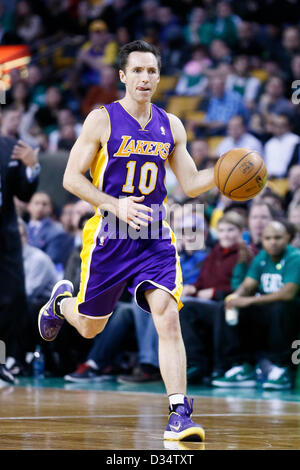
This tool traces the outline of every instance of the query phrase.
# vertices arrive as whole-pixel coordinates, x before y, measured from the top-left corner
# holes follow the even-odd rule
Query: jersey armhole
[[[103,148],[109,141],[111,134],[111,121],[109,113],[105,106],[101,105],[99,109],[104,109],[106,113],[108,118],[109,128],[109,132],[107,140],[102,144],[104,145],[101,145],[101,148]]]

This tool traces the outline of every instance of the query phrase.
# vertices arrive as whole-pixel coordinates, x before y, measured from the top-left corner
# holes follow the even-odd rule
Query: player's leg
[[[61,280],[53,288],[50,299],[40,310],[38,321],[38,325],[40,333],[43,339],[47,341],[53,341],[59,332],[65,319],[73,326],[74,326],[81,335],[86,338],[92,338],[103,330],[108,320],[112,310],[110,310],[109,314],[105,314],[101,318],[101,311],[95,312],[90,316],[81,315],[78,313],[77,302],[77,298],[72,296],[73,292],[73,286],[71,282],[67,280]],[[99,306],[104,305],[104,302],[99,302]]]
[[[159,339],[159,362],[161,374],[165,384],[170,403],[170,412],[168,424],[164,434],[164,439],[169,440],[187,440],[192,441],[199,440],[204,441],[205,437],[204,429],[200,425],[196,424],[192,421],[191,416],[193,409],[193,399],[189,404],[186,394],[186,357],[185,348],[182,337],[179,319],[179,314],[176,300],[167,292],[159,288],[145,291],[145,297],[149,305],[157,331]]]
[[[184,344],[182,338],[179,320],[179,314],[176,301],[169,293],[161,289],[152,289],[145,291],[145,296],[149,304],[153,319],[159,338],[159,362],[161,374],[165,384],[168,395],[179,393],[185,395],[186,391],[186,357]]]

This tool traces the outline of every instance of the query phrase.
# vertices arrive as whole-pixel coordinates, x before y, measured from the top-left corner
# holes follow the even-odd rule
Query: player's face
[[[262,243],[263,247],[268,254],[272,257],[276,257],[281,255],[285,249],[287,244],[288,238],[287,232],[284,227],[277,223],[272,223],[266,227],[263,233],[262,239]]]
[[[228,248],[234,245],[240,241],[241,239],[241,230],[236,226],[230,223],[224,222],[220,222],[218,226],[218,239],[220,244],[222,248]]]
[[[160,77],[158,65],[156,57],[151,52],[141,52],[135,51],[129,54],[125,72],[120,69],[120,78],[126,87],[126,91],[133,100],[140,102],[149,102],[157,87]]]

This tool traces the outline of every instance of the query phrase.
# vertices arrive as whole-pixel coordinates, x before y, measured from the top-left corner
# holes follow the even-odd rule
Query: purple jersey
[[[166,168],[166,162],[174,147],[174,140],[169,119],[165,111],[151,103],[151,112],[149,120],[144,127],[117,101],[103,107],[108,112],[111,132],[107,142],[100,151],[91,169],[93,184],[100,190],[116,198],[130,196],[145,196],[143,204],[155,209],[153,215],[154,222],[166,218],[165,207],[167,192],[165,184]]]

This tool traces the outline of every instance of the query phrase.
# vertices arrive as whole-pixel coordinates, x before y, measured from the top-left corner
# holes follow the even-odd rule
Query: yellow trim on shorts
[[[93,252],[96,246],[98,234],[101,229],[103,219],[101,215],[95,215],[87,221],[84,227],[82,237],[82,248],[80,256],[81,258],[81,272],[80,287],[79,292],[77,296],[76,302],[75,309],[78,313],[78,305],[85,301],[85,297],[86,291],[87,286],[90,275],[90,269],[92,257]]]
[[[175,287],[171,292],[171,293],[177,302],[178,306],[178,308],[180,311],[183,306],[182,302],[180,300],[181,294],[182,296],[183,284],[182,271],[181,269],[180,258],[177,251],[176,242],[176,237],[173,231],[167,222],[164,219],[163,224],[163,225],[169,229],[171,236],[171,244],[174,246],[176,255],[176,270]]]

